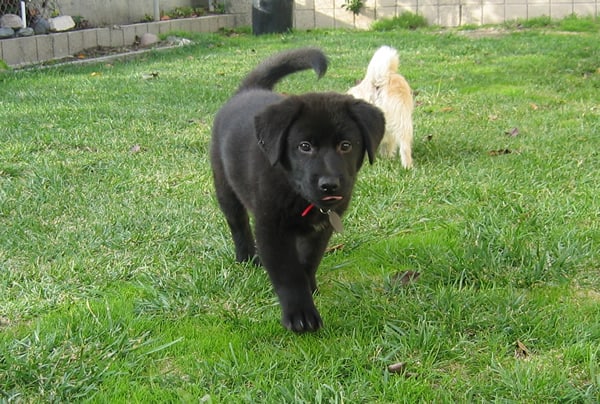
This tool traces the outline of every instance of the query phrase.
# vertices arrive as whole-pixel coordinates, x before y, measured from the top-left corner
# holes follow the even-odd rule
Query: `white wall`
[[[397,16],[407,11],[424,16],[431,24],[445,26],[456,26],[468,24],[480,25],[543,16],[547,16],[558,19],[574,13],[581,16],[599,16],[600,0],[402,0],[365,0],[365,6],[358,16],[342,8],[345,0],[295,0],[294,25],[296,29],[330,28],[352,28],[367,29],[375,19]],[[252,0],[225,0],[230,12],[236,14],[238,25],[251,25],[251,15]]]
[[[97,27],[108,26],[116,24],[127,24],[140,22],[144,19],[145,15],[154,16],[154,0],[56,0],[60,13],[64,15],[80,16],[89,21],[93,26]],[[159,7],[161,11],[169,12],[177,7],[187,6],[190,7],[203,7],[208,9],[208,0],[159,0]]]

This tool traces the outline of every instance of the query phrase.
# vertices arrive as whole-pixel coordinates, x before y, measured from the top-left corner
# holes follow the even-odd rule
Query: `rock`
[[[32,28],[33,28],[36,35],[41,35],[48,34],[50,30],[50,25],[47,19],[41,18],[37,18],[32,24]]]
[[[140,46],[146,47],[156,43],[160,40],[159,39],[157,35],[150,33],[144,33],[140,38]]]
[[[13,37],[14,35],[14,30],[11,28],[0,28],[0,39],[4,39]]]
[[[0,27],[5,28],[7,28],[18,29],[23,27],[23,23],[22,19],[18,15],[12,14],[6,14],[0,17]]]
[[[27,28],[22,28],[17,31],[16,34],[17,37],[26,37],[33,36],[35,33],[34,29],[29,27],[25,27]]]
[[[75,22],[71,16],[60,16],[48,19],[50,31],[59,32],[63,31],[67,31],[75,27]]]
[[[188,39],[174,36],[169,36],[168,38],[167,36],[167,41],[170,45],[175,46],[184,46],[192,44],[192,41]]]

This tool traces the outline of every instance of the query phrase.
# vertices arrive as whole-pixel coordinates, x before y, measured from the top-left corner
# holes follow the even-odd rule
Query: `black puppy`
[[[322,321],[311,296],[316,289],[315,274],[333,230],[341,227],[340,216],[348,206],[356,176],[367,153],[370,163],[385,131],[384,115],[376,108],[351,96],[334,93],[312,93],[294,96],[282,96],[271,91],[280,79],[291,73],[312,68],[321,77],[327,69],[327,59],[319,49],[304,48],[280,53],[265,61],[248,75],[235,94],[216,116],[212,132],[211,159],[217,198],[231,231],[238,261],[256,260],[266,268],[282,307],[282,325],[295,332],[314,331],[321,327]],[[249,222],[248,210],[254,217],[256,248]]]

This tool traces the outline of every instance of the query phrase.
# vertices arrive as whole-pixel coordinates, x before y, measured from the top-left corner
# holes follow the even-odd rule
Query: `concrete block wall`
[[[174,31],[199,32],[215,32],[222,28],[235,28],[235,17],[231,15],[215,15],[203,17],[117,26],[109,28],[99,28],[18,38],[0,40],[0,59],[4,60],[9,66],[16,67],[75,55],[83,50],[99,46],[108,47],[121,47],[133,44],[136,36],[140,36],[147,32],[157,34],[162,34]]]
[[[106,0],[102,1],[92,0],[56,0],[61,15],[81,16],[90,22],[95,27],[117,24],[128,24],[142,21],[147,16],[154,17],[154,2],[151,0]],[[159,0],[159,10],[162,12],[168,12],[178,7],[202,7],[208,10],[209,0]]]
[[[401,0],[365,0],[365,5],[358,16],[342,8],[345,0],[295,0],[294,27],[298,29],[331,28],[347,28],[368,29],[376,19],[396,17],[407,11],[424,16],[430,24],[450,27],[468,24],[478,25],[500,23],[517,19],[526,19],[543,16],[559,19],[574,13],[581,16],[600,16],[600,0]],[[239,25],[251,25],[251,17],[252,0],[229,0],[228,11],[235,14]]]

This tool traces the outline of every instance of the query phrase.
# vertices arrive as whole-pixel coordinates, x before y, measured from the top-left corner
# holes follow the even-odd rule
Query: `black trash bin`
[[[252,13],[252,28],[255,35],[271,33],[283,33],[289,31],[293,28],[293,0],[253,0]]]

